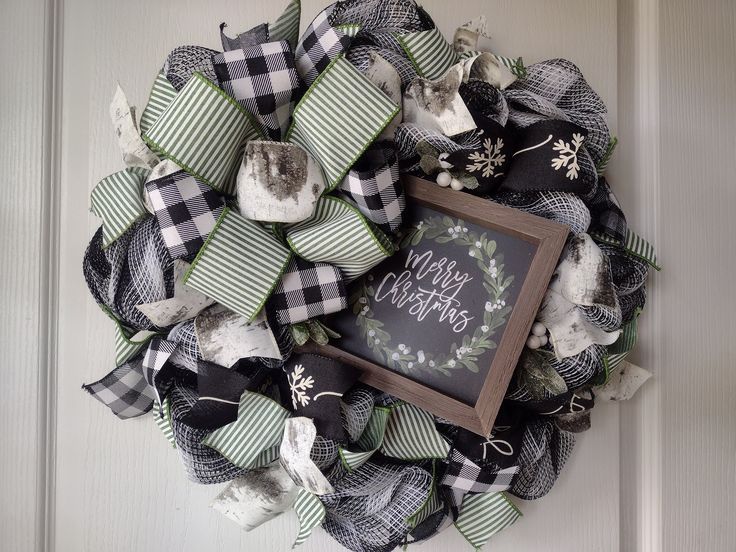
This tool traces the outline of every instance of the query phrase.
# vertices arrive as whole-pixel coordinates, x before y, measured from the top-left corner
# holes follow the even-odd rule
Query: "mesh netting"
[[[603,359],[606,352],[606,347],[597,344],[593,344],[577,355],[559,360],[553,356],[550,360],[550,364],[555,371],[563,378],[569,389],[575,389],[589,382],[589,381],[604,370]]]
[[[172,296],[174,291],[174,265],[166,247],[157,224],[153,216],[147,216],[103,251],[101,229],[94,235],[85,254],[83,265],[83,271],[89,288],[96,301],[110,309],[125,325],[138,330],[154,328],[151,321],[137,309],[136,305],[160,301]]]
[[[198,393],[192,388],[176,383],[170,392],[171,415],[171,422],[177,449],[186,473],[190,480],[203,484],[213,484],[226,482],[242,474],[246,471],[233,464],[215,450],[203,444],[202,440],[210,433],[206,430],[195,429],[180,422],[182,418],[191,408],[198,399]]]
[[[610,133],[605,119],[607,112],[605,104],[584,78],[577,66],[568,60],[560,59],[553,59],[528,66],[526,77],[515,82],[504,93],[510,109],[510,121],[516,126],[525,127],[542,120],[553,119],[571,121],[589,131],[584,145],[596,164],[604,157],[610,138]]]
[[[168,361],[177,366],[196,372],[198,371],[198,361],[202,359],[200,353],[194,324],[194,320],[189,320],[180,323],[173,327],[166,338],[170,341],[176,342],[178,346]]]
[[[333,26],[344,24],[359,24],[361,29],[356,38],[379,33],[386,34],[400,32],[406,33],[422,31],[433,28],[434,24],[426,13],[418,7],[414,0],[346,0],[335,4],[329,19]]]
[[[374,393],[366,388],[359,387],[353,389],[343,397],[341,405],[341,411],[343,418],[343,424],[351,442],[355,442],[359,439],[363,432],[373,411],[374,399]]]
[[[377,552],[391,550],[404,540],[410,529],[406,522],[407,518],[417,511],[428,497],[432,483],[432,474],[416,465],[380,464],[369,462],[339,480],[334,486],[335,493],[320,497],[328,512],[322,527],[334,538],[344,546],[354,551]]]
[[[195,72],[199,72],[211,82],[216,83],[218,82],[211,59],[214,54],[218,53],[217,51],[198,46],[180,46],[171,51],[166,60],[163,67],[163,71],[171,84],[178,91],[183,88]]]
[[[338,443],[332,440],[317,435],[310,452],[310,458],[320,470],[326,471],[339,459]]]
[[[643,285],[641,288],[630,294],[620,296],[619,299],[622,311],[622,322],[625,324],[631,321],[634,317],[637,310],[644,308],[646,301],[646,289]]]
[[[574,446],[575,439],[573,434],[559,430],[552,420],[537,417],[528,424],[524,435],[518,460],[520,470],[513,482],[510,491],[513,495],[526,500],[538,499],[547,494],[554,484],[571,452]]]
[[[553,191],[505,192],[494,193],[493,200],[498,202],[569,226],[572,234],[577,234],[586,232],[590,224],[590,213],[584,202],[577,195],[570,193]]]
[[[401,79],[402,87],[407,86],[416,76],[416,70],[409,60],[401,54],[389,49],[372,46],[364,45],[351,47],[347,54],[347,59],[359,70],[363,72],[366,71],[370,64],[370,57],[372,53],[376,53],[392,65],[398,73]]]
[[[622,248],[603,243],[597,245],[609,259],[612,273],[613,281],[616,286],[619,295],[628,295],[640,289],[645,283],[648,273],[649,268],[646,262],[628,255]]]
[[[611,332],[620,328],[622,320],[622,313],[619,306],[612,307],[605,305],[593,305],[591,306],[580,306],[578,307],[589,322],[595,326],[605,331]]]
[[[502,125],[506,126],[509,114],[509,110],[508,105],[502,93],[495,87],[491,84],[484,81],[472,79],[468,82],[460,86],[459,93],[465,103],[470,110],[477,112]]]
[[[419,142],[425,141],[441,153],[451,153],[465,149],[477,149],[481,145],[477,130],[472,131],[456,136],[451,139],[438,132],[427,129],[411,123],[402,123],[397,128],[394,139],[397,147],[399,158],[402,163],[401,169],[404,173],[415,170],[419,167],[416,152],[416,147]]]

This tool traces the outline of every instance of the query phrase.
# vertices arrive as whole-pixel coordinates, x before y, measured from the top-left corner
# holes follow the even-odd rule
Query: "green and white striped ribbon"
[[[199,252],[185,278],[185,283],[195,289],[214,299],[231,310],[251,320],[257,315],[279,279],[290,258],[290,252],[268,232],[255,222],[244,218],[234,211],[225,208],[215,227]]]
[[[264,460],[264,454],[270,454],[270,450],[280,444],[282,437],[285,419],[289,416],[289,412],[273,400],[261,394],[245,391],[241,397],[236,421],[222,427],[209,434],[202,442],[206,445],[216,450],[237,466],[248,469],[261,464]]]
[[[357,36],[360,31],[362,27],[360,24],[342,24],[336,26],[335,29],[338,30],[347,36],[353,38]]]
[[[292,49],[295,49],[299,38],[299,30],[301,11],[301,4],[300,0],[291,0],[283,12],[274,23],[269,25],[269,40],[273,42],[285,40],[289,43]]]
[[[633,318],[624,326],[621,334],[617,340],[612,345],[608,346],[609,353],[618,354],[630,352],[636,344],[638,335],[638,318],[642,311],[642,309],[636,309]]]
[[[155,80],[151,90],[148,102],[142,114],[140,121],[140,131],[142,134],[147,132],[155,122],[177,96],[177,91],[168,80],[163,72],[159,72]]]
[[[506,496],[503,492],[492,493],[468,494],[464,498],[455,527],[477,551],[494,535],[513,524],[521,515],[520,511]]]
[[[342,272],[347,281],[351,281],[372,268],[393,253],[393,246],[385,234],[371,223],[354,207],[345,201],[332,196],[323,196],[319,201],[312,216],[306,220],[286,228],[287,241],[296,254],[311,262],[324,262],[337,266]]]
[[[593,233],[592,236],[598,241],[623,247],[628,254],[643,260],[649,264],[653,268],[658,271],[662,268],[659,266],[654,248],[645,240],[628,228],[625,243],[621,244],[619,241],[600,233]]]
[[[230,195],[235,193],[235,169],[240,162],[245,141],[261,136],[247,111],[240,105],[200,74],[196,72],[143,137],[151,149],[174,161],[186,171],[217,190]]]
[[[292,549],[302,544],[310,536],[313,529],[322,523],[326,515],[326,509],[320,500],[317,496],[302,488],[300,488],[293,506],[299,521],[299,531],[296,539],[292,547]]]
[[[159,415],[160,409],[158,404],[154,399],[153,416],[156,424],[166,438],[175,449],[176,447],[176,442],[174,436],[171,420],[170,401],[169,397],[166,397],[163,401],[163,416]]]
[[[457,63],[459,59],[452,46],[436,27],[433,29],[401,35],[397,37],[402,47],[415,67],[420,76],[432,80],[438,79],[444,75],[450,67]]]
[[[412,515],[406,520],[407,524],[412,528],[415,528],[425,521],[430,516],[444,508],[442,500],[439,496],[436,481],[436,463],[433,462],[432,470],[433,480],[429,496],[422,506]]]
[[[148,344],[148,343],[157,333],[156,331],[144,330],[137,332],[132,331],[125,328],[116,320],[115,329],[115,357],[116,366],[120,366],[135,355]]]
[[[356,469],[363,465],[380,447],[383,441],[388,420],[391,413],[391,409],[386,407],[374,407],[373,411],[367,425],[356,444],[362,450],[356,451],[352,451],[339,447],[340,456],[343,464],[347,469],[351,471]]]
[[[527,76],[527,70],[524,64],[522,57],[512,58],[501,56],[491,52],[488,52],[501,64],[506,67],[515,75],[520,78],[523,78]],[[487,52],[477,50],[475,51],[466,51],[460,55],[460,59],[465,59],[482,54]]]
[[[147,212],[142,198],[143,188],[146,179],[151,172],[147,169],[136,167],[130,167],[103,178],[91,192],[91,211],[103,221],[103,248],[107,248],[124,233]]]
[[[338,56],[319,76],[307,91],[294,110],[292,124],[287,135],[287,140],[302,146],[318,161],[325,175],[328,191],[334,189],[341,181],[349,169],[400,110],[376,85],[369,80],[342,56]]]
[[[115,340],[115,365],[120,366],[138,353],[141,349],[145,347],[148,343],[158,332],[147,330],[135,331],[122,324],[107,306],[101,305],[102,310],[114,322]]]
[[[609,141],[604,152],[604,154],[600,161],[596,166],[596,169],[598,176],[604,175],[608,165],[613,156],[613,155],[618,144],[618,140],[616,136],[612,136]]]
[[[613,372],[626,358],[631,351],[635,347],[638,337],[638,318],[643,309],[637,309],[632,320],[623,327],[623,330],[617,341],[607,347],[607,352],[603,359],[604,363],[604,379],[598,384],[605,384]]]
[[[404,460],[415,460],[433,458],[446,458],[450,448],[449,443],[440,435],[435,426],[433,417],[425,411],[411,404],[405,403],[393,407],[387,425],[381,451],[385,455]]]
[[[604,357],[605,379],[599,383],[600,385],[605,384],[608,380],[612,372],[625,360],[629,353],[621,353],[619,354],[608,354]]]

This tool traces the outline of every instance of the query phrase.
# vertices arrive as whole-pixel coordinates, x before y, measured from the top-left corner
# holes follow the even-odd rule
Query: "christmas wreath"
[[[448,42],[427,13],[412,0],[344,0],[325,8],[300,35],[300,0],[292,0],[278,20],[230,37],[221,24],[222,52],[196,46],[175,47],[156,77],[140,120],[119,87],[109,109],[126,167],[98,182],[91,194],[91,211],[103,221],[84,254],[84,276],[95,300],[113,321],[116,368],[84,389],[124,420],[149,413],[180,457],[188,478],[200,484],[228,483],[211,505],[248,530],[293,507],[301,525],[294,545],[301,544],[318,524],[344,546],[354,551],[381,551],[428,538],[452,524],[475,549],[521,516],[510,496],[534,500],[549,492],[574,446],[574,433],[589,429],[594,398],[626,399],[649,375],[624,359],[635,344],[648,270],[657,267],[652,248],[629,228],[604,173],[616,144],[605,123],[606,107],[573,63],[559,58],[526,66],[521,58],[500,56],[493,48],[482,17],[461,26]],[[311,339],[320,343],[339,339],[322,317],[352,308],[361,338],[398,370],[479,370],[474,360],[481,350],[495,347],[494,333],[511,311],[506,292],[511,282],[494,241],[445,216],[406,229],[402,174],[419,175],[457,193],[468,193],[568,225],[570,236],[490,435],[481,437],[358,381],[358,373],[340,362],[293,349]],[[394,343],[370,309],[377,290],[368,273],[401,246],[424,240],[454,244],[475,258],[490,296],[481,325],[467,329],[447,353],[435,356],[404,343]]]

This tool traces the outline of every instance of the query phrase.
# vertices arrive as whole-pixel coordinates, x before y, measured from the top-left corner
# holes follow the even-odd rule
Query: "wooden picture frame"
[[[362,370],[361,381],[422,408],[455,424],[483,436],[489,435],[513,373],[569,232],[567,226],[483,199],[465,193],[442,188],[431,182],[412,176],[404,176],[403,181],[408,200],[443,214],[458,217],[481,226],[532,243],[536,249],[517,299],[494,354],[492,362],[475,404],[469,405],[388,368],[360,357],[333,344],[322,346],[312,344],[301,348],[341,361]]]

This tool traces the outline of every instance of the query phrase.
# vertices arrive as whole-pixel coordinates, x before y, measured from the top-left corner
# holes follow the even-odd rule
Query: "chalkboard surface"
[[[475,405],[492,364],[495,354],[537,250],[537,245],[519,237],[464,220],[461,213],[451,216],[424,205],[412,204],[408,216],[407,233],[403,238],[398,252],[350,286],[350,308],[328,318],[327,325],[342,335],[333,345],[356,356],[387,368],[468,405]]]

